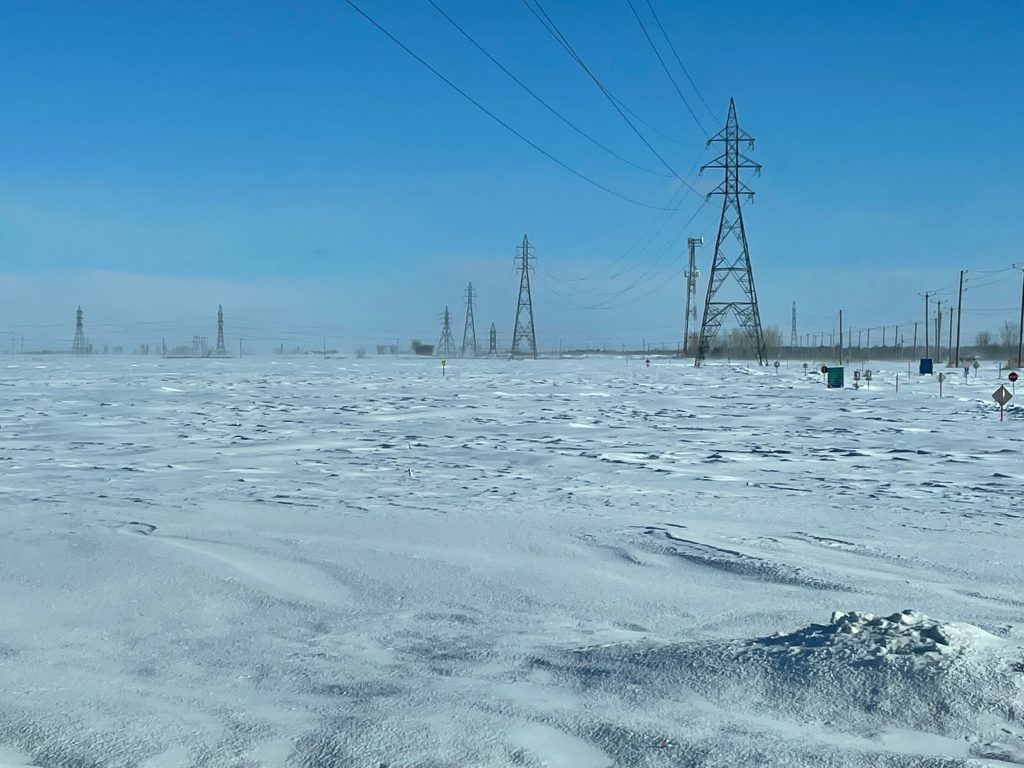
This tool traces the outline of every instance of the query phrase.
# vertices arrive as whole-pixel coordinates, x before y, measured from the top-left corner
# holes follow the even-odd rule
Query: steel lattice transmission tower
[[[219,305],[218,310],[218,328],[216,350],[215,354],[219,357],[223,357],[227,356],[224,338],[224,318],[222,305]]]
[[[740,151],[740,144],[745,143],[752,149],[755,139],[740,128],[737,119],[734,101],[731,98],[725,127],[707,142],[724,144],[724,151],[716,160],[701,167],[701,172],[709,168],[723,169],[725,178],[708,196],[723,195],[723,206],[712,264],[695,362],[698,367],[710,351],[710,346],[730,311],[735,314],[741,328],[745,330],[753,343],[759,364],[767,365],[767,357],[740,202],[741,194],[752,200],[754,194],[740,178],[740,170],[753,170],[759,174],[761,166],[745,157]]]
[[[72,349],[73,354],[88,354],[88,346],[84,334],[84,313],[79,305],[76,312],[76,329]]]
[[[688,242],[688,254],[689,258],[687,270],[685,274],[686,280],[686,304],[683,341],[683,354],[687,355],[689,351],[690,328],[691,322],[696,326],[696,314],[697,310],[696,299],[697,282],[699,275],[696,265],[696,248],[703,245],[703,238],[697,238],[689,237]]]
[[[798,347],[797,318],[797,309],[795,300],[792,304],[791,332],[790,345],[791,349],[794,349]]]
[[[497,331],[494,323],[492,322],[489,332],[489,348],[488,355],[492,357],[497,356]]]
[[[443,322],[442,334],[439,342],[437,346],[436,355],[443,357],[450,357],[454,355],[456,348],[451,328],[451,314],[447,305],[442,316]]]
[[[537,351],[530,281],[530,252],[531,246],[525,234],[520,248],[521,254],[517,259],[521,273],[521,280],[511,350],[511,358],[531,356],[537,359]]]
[[[471,351],[471,357],[478,357],[477,336],[476,338],[474,311],[474,303],[475,293],[471,282],[469,284],[466,293],[466,313],[463,338],[462,341],[461,354],[462,358],[467,356],[467,351]]]

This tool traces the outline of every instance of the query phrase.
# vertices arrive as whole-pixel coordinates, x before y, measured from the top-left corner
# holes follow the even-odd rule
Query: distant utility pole
[[[442,315],[443,323],[442,334],[437,346],[436,355],[446,358],[453,356],[456,347],[454,341],[451,328],[451,314],[448,307],[446,306]]]
[[[953,363],[953,311],[951,308],[949,319],[948,342],[947,359],[947,363]],[[959,325],[959,315],[957,319]]]
[[[466,293],[466,313],[463,338],[462,341],[461,354],[462,358],[467,356],[467,351],[471,351],[471,357],[477,357],[478,353],[474,314],[474,299],[475,295],[472,283],[469,283]]]
[[[721,327],[726,316],[731,312],[735,314],[740,326],[748,335],[753,343],[759,364],[767,365],[768,361],[740,203],[741,194],[752,200],[754,194],[741,179],[740,170],[753,170],[759,174],[761,166],[740,153],[741,142],[753,149],[754,139],[739,127],[734,101],[730,100],[726,125],[720,132],[708,140],[708,144],[723,143],[723,153],[711,163],[701,167],[701,172],[708,168],[723,169],[725,178],[709,195],[723,195],[723,205],[708,285],[707,295],[695,358],[695,365],[699,366],[710,350],[711,344]],[[733,289],[737,284],[742,295],[728,296],[722,289],[727,280]]]
[[[242,340],[240,337],[239,342],[239,359],[243,358],[242,357]]]
[[[915,322],[914,325],[913,348],[913,356],[916,357],[918,356],[918,348],[917,344],[918,340],[918,322]]]
[[[961,332],[962,310],[963,291],[965,270],[960,271],[957,313],[956,348],[954,361],[955,367],[960,368],[960,354]]]
[[[530,280],[530,252],[531,246],[525,234],[520,248],[521,254],[517,259],[521,273],[520,289],[517,306],[511,350],[511,358],[520,358],[528,356],[537,359],[537,350]]]
[[[489,332],[489,350],[488,354],[491,358],[497,356],[497,336],[495,324],[492,322]]]
[[[938,361],[941,356],[941,339],[942,317],[941,307],[942,301],[938,299],[937,304],[937,312],[935,321],[936,333],[936,337],[935,360]]]
[[[931,319],[929,313],[929,298],[935,292],[927,292],[918,295],[923,296],[925,300],[924,333],[925,331],[924,347],[926,356],[930,354],[929,323],[930,325]],[[915,336],[915,349],[916,347],[916,334]]]
[[[795,300],[792,304],[791,319],[791,328],[790,345],[791,349],[798,347],[797,320],[797,309]]]
[[[839,365],[841,368],[843,364],[843,311],[841,308],[839,311],[839,353],[838,357]]]
[[[1014,267],[1022,269],[1022,291],[1021,298],[1020,321],[1018,339],[1018,345],[1017,368],[1023,367],[1022,359],[1024,359],[1024,264],[1015,264]]]
[[[688,267],[685,274],[686,282],[686,303],[684,323],[683,346],[683,356],[687,355],[689,351],[690,325],[691,321],[696,325],[696,298],[697,282],[699,275],[696,265],[696,248],[703,245],[703,238],[688,237]]]
[[[900,340],[899,331],[900,326],[896,324],[895,328],[894,349],[894,359],[898,359],[899,355]]]

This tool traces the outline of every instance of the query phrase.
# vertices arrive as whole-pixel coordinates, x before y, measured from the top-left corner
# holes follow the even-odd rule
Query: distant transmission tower
[[[492,321],[489,332],[489,348],[488,355],[492,357],[497,356],[497,334],[495,325]]]
[[[470,357],[477,357],[478,353],[474,314],[474,301],[475,293],[471,282],[469,284],[466,293],[466,313],[463,338],[462,341],[461,354],[462,358],[467,356],[467,351],[471,351]]]
[[[687,355],[689,351],[690,328],[691,320],[696,326],[696,300],[697,280],[699,276],[696,266],[696,248],[703,245],[703,238],[697,238],[689,237],[688,242],[688,253],[689,257],[688,268],[685,274],[686,280],[686,304],[683,341],[683,354]]]
[[[224,335],[224,318],[222,305],[219,305],[218,312],[218,330],[215,356],[222,357],[228,356],[225,346]]]
[[[753,149],[754,139],[739,127],[734,102],[731,98],[725,127],[707,143],[724,143],[724,151],[715,161],[701,167],[702,172],[708,168],[724,169],[725,180],[707,196],[718,194],[723,196],[723,205],[696,354],[695,365],[699,366],[710,351],[710,347],[730,310],[735,314],[741,328],[745,330],[754,344],[759,364],[767,365],[767,357],[740,203],[740,196],[745,195],[752,201],[754,193],[740,179],[740,169],[752,169],[759,174],[761,166],[742,155],[739,150],[742,141]],[[735,280],[735,285],[724,286],[730,277]],[[742,295],[734,292],[737,285]],[[729,296],[728,288],[733,288],[733,294]]]
[[[436,355],[443,357],[449,357],[453,356],[456,348],[451,328],[451,314],[447,305],[442,316],[443,320],[443,326],[441,338],[437,346]]]
[[[797,311],[795,300],[792,304],[791,331],[790,346],[792,350],[798,347],[797,320]]]
[[[76,312],[76,329],[72,349],[73,354],[88,354],[88,346],[84,334],[84,314],[80,306],[79,306]]]
[[[521,256],[517,258],[521,272],[521,280],[511,350],[511,358],[530,356],[536,359],[537,352],[531,290],[529,277],[531,269],[530,262],[530,245],[525,234],[520,248]]]

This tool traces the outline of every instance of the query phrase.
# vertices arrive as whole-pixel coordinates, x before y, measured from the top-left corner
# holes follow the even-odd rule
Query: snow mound
[[[992,648],[1006,644],[997,637],[981,629],[968,624],[941,623],[913,610],[905,610],[886,617],[878,617],[866,612],[833,612],[829,625],[813,625],[789,634],[782,633],[752,641],[751,645],[789,654],[814,652],[822,648],[862,662],[880,658],[960,653],[973,649]]]
[[[583,690],[623,701],[623,709],[639,700],[677,720],[666,736],[689,749],[696,749],[703,724],[678,716],[681,708],[712,713],[723,729],[705,738],[724,759],[737,757],[720,745],[726,734],[734,740],[740,732],[755,745],[766,739],[781,739],[777,754],[788,754],[795,765],[833,763],[806,761],[827,754],[843,765],[911,765],[911,758],[924,760],[923,765],[960,765],[969,759],[995,759],[1024,766],[1024,655],[1018,645],[972,625],[939,621],[909,609],[885,617],[857,611],[833,613],[828,624],[812,624],[792,632],[744,640],[663,644],[623,644],[576,649],[558,672],[570,675]],[[843,755],[844,744],[862,757],[855,760]],[[938,756],[956,759],[948,763],[930,762]],[[598,743],[608,754],[614,754],[614,745]]]

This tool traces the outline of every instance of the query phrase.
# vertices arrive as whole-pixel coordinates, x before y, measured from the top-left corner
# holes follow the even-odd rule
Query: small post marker
[[[871,369],[867,369],[864,373],[864,377],[866,381],[868,390],[870,390],[870,384],[872,377],[872,373]],[[898,373],[897,375],[897,392],[898,390]]]
[[[806,374],[808,367],[808,363],[804,362],[803,365],[803,369],[805,374]]]
[[[780,363],[777,359],[774,364],[774,366],[776,374],[778,373],[778,370],[780,366]]]
[[[942,371],[938,374],[939,390],[939,397],[941,398],[943,395],[943,384],[945,379],[945,375]]]
[[[898,394],[899,388],[899,374],[897,371],[896,376],[896,391]]]
[[[980,366],[980,363],[976,360],[975,360],[972,365],[974,372],[975,377],[977,377],[977,372]]]
[[[998,389],[992,394],[993,399],[1000,405],[1000,421],[1003,421],[1004,410],[1005,406],[1013,396],[1005,387],[1004,385],[1000,385]]]
[[[443,377],[447,374],[445,373],[446,365],[446,359],[443,359],[439,362],[441,362],[442,372]]]

